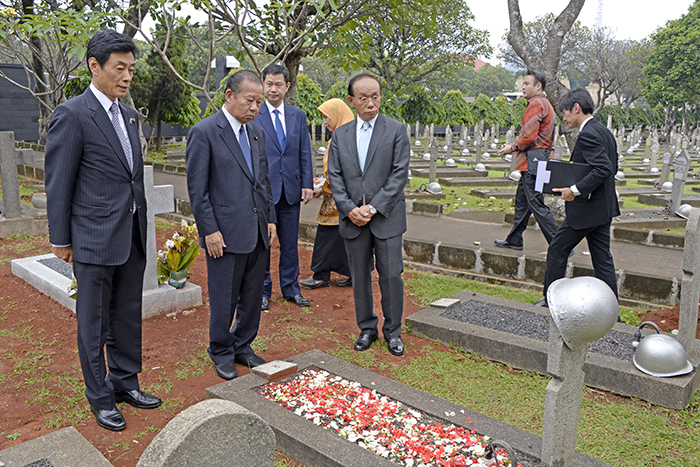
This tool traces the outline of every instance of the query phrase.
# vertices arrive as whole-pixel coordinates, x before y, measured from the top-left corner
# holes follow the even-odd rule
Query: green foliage
[[[400,121],[403,119],[400,112],[396,95],[384,86],[382,86],[381,113],[386,116]]]
[[[338,98],[342,100],[346,101],[348,94],[348,83],[347,79],[342,81],[338,81],[331,85],[328,91],[325,96],[326,100],[333,98]]]
[[[417,86],[413,89],[408,99],[402,103],[399,108],[400,114],[405,122],[409,124],[415,124],[417,121],[423,124],[439,124],[442,120],[441,110],[432,98],[428,94],[424,88]]]
[[[160,56],[155,50],[151,50],[145,59],[145,65],[136,71],[131,91],[136,107],[146,107],[149,112],[147,120],[152,127],[157,127],[161,122],[176,123],[186,126],[193,126],[199,119],[199,103],[194,90],[175,77],[172,72],[164,63]],[[184,79],[189,79],[189,65],[184,58],[186,43],[185,28],[179,27],[171,34],[166,54],[174,68]],[[155,34],[155,38],[163,48],[165,39],[163,29],[158,25]]]
[[[303,73],[297,74],[297,88],[296,92],[297,102],[297,107],[306,112],[307,122],[310,123],[318,124],[322,123],[322,116],[317,107],[325,101],[321,94],[320,86]]]
[[[505,91],[512,91],[515,86],[516,76],[509,70],[499,65],[494,67],[489,64],[484,65],[477,71],[469,62],[460,67],[459,71],[454,76],[448,75],[438,76],[432,85],[431,89],[446,91],[454,89],[459,89],[465,96],[476,96],[483,93],[489,97],[496,97],[500,95]]]
[[[451,90],[444,95],[439,105],[444,118],[443,122],[450,126],[471,125],[473,124],[471,112],[469,110],[469,105],[466,101],[461,91],[457,90]]]
[[[213,94],[212,101],[217,108],[213,108],[209,103],[205,109],[204,118],[214,114],[224,105],[225,101],[225,95],[227,79],[240,69],[232,69],[228,74],[228,75],[221,80],[217,89]]]
[[[75,74],[75,77],[71,79],[66,83],[66,87],[64,88],[64,92],[67,99],[75,97],[83,93],[87,89],[91,82],[91,76],[89,70],[86,68],[79,68]]]
[[[486,31],[477,29],[469,23],[475,18],[464,0],[415,0],[408,2],[388,1],[370,1],[365,14],[357,21],[348,22],[336,31],[336,45],[323,51],[325,57],[330,57],[336,65],[345,69],[361,69],[375,73],[386,83],[385,89],[398,93],[406,92],[413,86],[429,86],[434,78],[446,73],[452,75],[457,67],[463,63],[466,57],[485,56],[491,52]]]
[[[507,101],[504,106],[505,97],[500,102],[492,101],[487,95],[481,94],[471,103],[470,110],[476,123],[482,120],[489,125],[498,124],[502,126],[506,125],[510,122],[512,118],[510,110],[507,106]]]
[[[511,113],[512,115],[511,119],[511,124],[517,127],[520,126],[523,117],[528,104],[527,99],[520,97],[514,101],[510,102]]]
[[[698,45],[700,41],[700,2],[696,1],[689,9],[688,13],[679,19],[670,21],[662,28],[652,35],[654,49],[649,58],[648,64],[644,69],[645,78],[642,83],[644,96],[652,104],[660,103],[668,105],[679,106],[688,103],[692,105],[700,102],[700,49]]]

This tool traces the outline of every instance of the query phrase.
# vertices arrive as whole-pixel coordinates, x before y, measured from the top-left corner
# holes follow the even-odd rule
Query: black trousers
[[[586,237],[591,256],[595,277],[605,282],[613,291],[617,298],[618,292],[613,258],[610,249],[610,222],[602,225],[579,230],[573,229],[565,219],[550,244],[547,253],[547,265],[545,274],[544,293],[545,299],[550,284],[565,276],[568,259],[570,251]]]
[[[143,278],[146,262],[140,236],[138,217],[134,215],[131,252],[126,263],[116,266],[104,266],[74,261],[73,267],[78,286],[76,309],[78,352],[86,388],[85,393],[90,405],[98,409],[109,409],[115,406],[114,390],[125,391],[139,388],[138,375],[142,368],[142,300]],[[105,346],[109,372],[108,376],[105,365]]]
[[[548,206],[545,205],[543,194],[534,190],[535,182],[535,176],[522,170],[520,180],[516,191],[515,202],[515,212],[514,225],[506,239],[510,244],[521,246],[523,245],[523,233],[526,229],[531,215],[534,215],[547,242],[551,242],[558,228],[557,222]]]
[[[209,330],[210,340],[208,352],[214,364],[232,363],[236,358],[246,360],[254,355],[251,345],[257,335],[260,321],[265,269],[269,255],[262,238],[259,238],[256,246],[251,253],[243,254],[225,253],[220,257],[215,259],[206,254],[210,311],[210,323]]]
[[[314,243],[313,256],[312,255],[311,269],[314,273],[312,277],[316,280],[322,280],[329,281],[333,271],[345,276],[350,276],[348,261],[343,239],[340,235],[338,225],[330,226],[318,225]]]
[[[352,239],[344,239],[349,262],[350,271],[353,282],[353,294],[357,324],[361,331],[377,335],[378,331],[378,318],[373,309],[373,301],[371,273],[374,268],[375,260],[379,279],[379,285],[381,293],[381,303],[384,319],[382,330],[385,339],[399,337],[401,333],[401,322],[403,309],[404,289],[402,277],[403,268],[402,247],[402,236],[400,235],[386,239],[381,239],[374,236],[368,226],[364,226],[358,236]]]

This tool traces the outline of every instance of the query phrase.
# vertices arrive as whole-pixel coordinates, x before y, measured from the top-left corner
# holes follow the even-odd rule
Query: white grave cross
[[[147,203],[147,232],[146,267],[144,276],[143,287],[144,291],[152,290],[158,288],[157,263],[157,249],[155,229],[155,215],[165,213],[174,212],[174,189],[173,185],[164,185],[154,186],[153,166],[147,164],[144,168],[144,183],[145,195]]]

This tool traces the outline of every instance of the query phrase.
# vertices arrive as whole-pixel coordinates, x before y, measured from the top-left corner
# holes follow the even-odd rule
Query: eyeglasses
[[[376,103],[380,101],[381,97],[380,95],[375,95],[371,97],[370,98],[366,97],[357,98],[361,105],[362,104],[367,104],[370,100],[375,103]]]

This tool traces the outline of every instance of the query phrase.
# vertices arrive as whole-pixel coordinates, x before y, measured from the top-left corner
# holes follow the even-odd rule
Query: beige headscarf
[[[319,106],[318,109],[322,114],[330,119],[334,129],[336,129],[346,123],[350,122],[355,118],[353,112],[343,100],[337,98],[333,98],[326,101]],[[324,177],[327,179],[322,188],[324,192],[331,193],[330,185],[328,179],[328,155],[329,151],[327,150],[323,157],[324,169]],[[328,146],[330,148],[330,140]]]
[[[323,159],[325,181],[322,187],[323,195],[323,200],[317,218],[318,225],[331,226],[338,225],[339,221],[337,208],[331,194],[331,189],[328,177],[328,158],[329,150],[327,150]],[[355,118],[353,113],[344,101],[337,98],[333,98],[320,105],[318,109],[324,116],[330,118],[334,130]],[[330,140],[328,145],[330,148]]]

